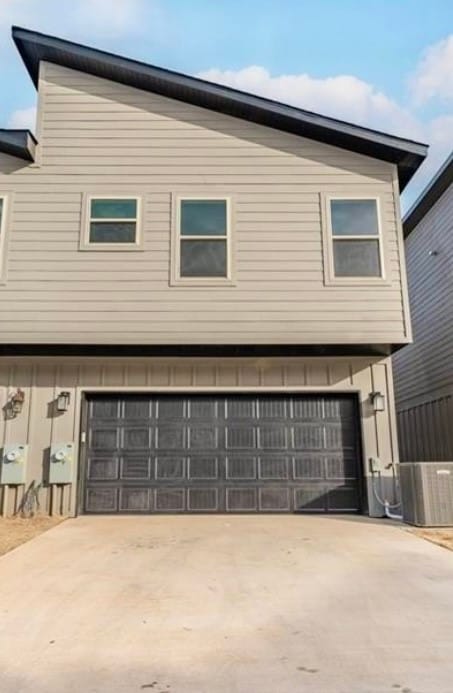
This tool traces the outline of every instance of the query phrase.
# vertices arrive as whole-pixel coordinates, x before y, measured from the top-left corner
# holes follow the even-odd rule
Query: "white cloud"
[[[14,16],[21,18],[25,18],[26,14],[26,0],[1,0],[0,5],[0,25],[4,25],[11,24],[13,20]]]
[[[251,66],[237,71],[224,71],[213,69],[199,73],[200,78],[220,83],[319,113],[374,128],[389,131],[403,136],[416,138],[421,136],[420,125],[410,112],[403,108],[372,85],[351,75],[340,75],[322,79],[314,78],[307,74],[300,74],[273,76],[263,67]]]
[[[422,104],[433,98],[438,97],[445,99],[453,99],[453,33],[446,38],[428,48],[418,66],[411,80],[411,86],[414,97],[417,104]]]
[[[432,145],[446,149],[453,146],[453,114],[449,115],[444,115],[437,117],[430,121],[428,128],[429,134],[429,140]]]
[[[401,105],[370,84],[351,75],[343,75],[328,77],[324,79],[314,78],[307,74],[300,74],[273,76],[262,66],[251,66],[235,71],[222,71],[215,68],[199,73],[200,78],[219,83],[309,110],[418,141],[430,144],[429,156],[409,187],[408,193],[404,193],[405,206],[409,205],[411,201],[427,183],[451,150],[453,142],[453,113],[435,117],[427,121],[417,117],[416,110]]]
[[[144,21],[144,16],[157,11],[158,5],[158,0],[72,0],[66,3],[61,0],[0,0],[0,27],[7,29],[13,24],[21,25],[49,33],[64,34],[70,32],[73,37],[93,36],[114,38],[125,35],[139,34],[143,31]]]
[[[36,118],[36,109],[35,105],[25,109],[20,109],[13,112],[10,117],[8,123],[8,127],[12,128],[21,129],[29,129],[33,132],[35,130]]]
[[[272,75],[265,67],[254,65],[236,71],[212,69],[199,73],[200,77],[333,117],[431,144],[430,155],[410,188],[410,193],[425,184],[452,147],[453,139],[453,113],[432,116],[428,121],[426,114],[421,115],[417,108],[431,98],[453,99],[453,34],[443,40],[428,48],[416,67],[410,82],[412,102],[392,98],[371,84],[353,75],[335,75],[324,78],[317,78],[305,73],[298,74]],[[160,41],[162,36],[169,36],[164,26],[170,27],[161,0],[73,0],[63,5],[61,0],[0,0],[0,30],[8,31],[11,24],[18,24],[58,35],[68,35],[73,40],[109,46],[122,36],[137,36],[152,31],[153,41]],[[16,111],[11,115],[9,127],[34,127],[35,109],[31,107]]]

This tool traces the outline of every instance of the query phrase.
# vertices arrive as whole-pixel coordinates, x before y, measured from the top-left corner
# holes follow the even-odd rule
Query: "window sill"
[[[144,252],[144,248],[140,245],[124,244],[110,244],[107,243],[103,244],[89,244],[79,245],[79,251],[110,252]]]
[[[391,286],[392,282],[386,277],[343,277],[330,277],[324,276],[324,286],[345,287],[370,287]]]
[[[191,286],[196,287],[237,286],[237,282],[231,278],[215,278],[208,277],[204,278],[171,278],[170,282],[170,286],[182,286],[187,287]]]

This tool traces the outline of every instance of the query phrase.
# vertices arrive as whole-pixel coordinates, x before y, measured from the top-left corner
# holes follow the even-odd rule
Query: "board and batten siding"
[[[405,243],[406,247],[407,270],[414,343],[405,347],[394,355],[395,391],[398,415],[402,459],[410,461],[436,461],[453,460],[453,438],[451,429],[453,418],[453,245],[452,241],[453,223],[453,186],[450,186],[408,236]]]
[[[42,63],[39,89],[37,164],[31,165],[4,155],[0,159],[0,192],[14,192],[8,235],[7,283],[0,287],[0,341],[23,343],[193,343],[262,343],[406,343],[411,336],[407,316],[396,169],[395,165],[48,63]],[[231,195],[234,202],[235,286],[170,286],[171,193]],[[375,286],[324,286],[320,201],[321,192],[382,196],[388,282]],[[142,195],[144,204],[144,252],[78,251],[83,193]]]
[[[363,474],[366,481],[369,514],[382,516],[382,509],[374,497],[368,462],[370,457],[378,457],[382,460],[381,472],[375,480],[380,497],[395,499],[395,489],[392,463],[398,462],[391,359],[339,358],[239,358],[219,359],[211,358],[175,359],[153,358],[54,358],[4,357],[0,362],[0,406],[4,407],[19,386],[25,392],[24,410],[14,419],[0,419],[1,446],[25,443],[29,445],[27,485],[45,480],[50,445],[74,441],[76,460],[79,448],[82,394],[86,392],[182,392],[186,393],[213,392],[278,392],[357,393],[360,403]],[[75,514],[78,470],[74,464],[72,485],[53,488],[53,512],[65,514]],[[10,514],[20,507],[24,491],[22,486],[9,489],[9,494],[0,498],[3,514]],[[55,398],[62,389],[70,393],[70,408],[65,413],[56,413],[54,407]],[[386,396],[386,411],[373,412],[368,393],[378,390]],[[45,485],[40,491],[41,509],[45,512],[51,509],[51,488]]]

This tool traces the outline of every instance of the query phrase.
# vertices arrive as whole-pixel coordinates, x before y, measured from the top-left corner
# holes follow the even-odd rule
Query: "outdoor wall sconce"
[[[11,411],[13,418],[22,412],[23,406],[25,399],[25,392],[19,388],[18,388],[11,398]]]
[[[66,391],[61,391],[63,392],[60,392],[57,398],[56,404],[56,408],[58,412],[64,412],[68,410],[69,409],[70,401],[70,392]]]
[[[385,411],[385,397],[381,392],[375,391],[376,392],[371,392],[369,396],[373,407],[374,412]]]

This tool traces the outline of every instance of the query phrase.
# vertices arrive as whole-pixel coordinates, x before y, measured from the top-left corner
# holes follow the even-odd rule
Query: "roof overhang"
[[[397,164],[400,189],[404,188],[427,155],[427,145],[383,133],[324,116],[193,77],[123,57],[65,40],[14,26],[12,32],[15,43],[34,84],[38,85],[40,61],[46,61],[140,89],[159,94],[188,103],[274,128],[392,163]]]
[[[453,182],[453,150],[449,156],[416,200],[403,219],[403,226],[404,236],[407,237],[416,226]]]
[[[0,358],[10,356],[17,357],[97,357],[112,358],[152,357],[177,358],[181,357],[214,358],[233,358],[320,357],[379,357],[388,356],[406,345],[385,343],[371,344],[269,344],[265,345],[249,344],[172,344],[168,345],[150,344],[65,344],[25,343],[13,344],[0,342]]]
[[[35,157],[35,149],[37,142],[36,140],[30,131],[25,129],[0,129],[0,152],[2,152],[27,161],[34,161]]]

